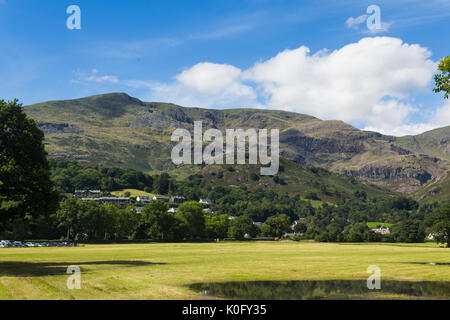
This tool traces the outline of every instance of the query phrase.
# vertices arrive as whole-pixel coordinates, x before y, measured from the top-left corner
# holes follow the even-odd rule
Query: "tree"
[[[423,229],[418,221],[407,220],[403,220],[392,227],[392,235],[395,241],[397,242],[416,243],[420,243],[424,242],[425,236]]]
[[[297,233],[303,234],[306,233],[307,229],[307,225],[303,223],[297,223],[294,227],[294,232]]]
[[[37,216],[50,214],[57,211],[59,196],[50,179],[48,158],[44,146],[44,134],[37,126],[35,121],[27,117],[17,100],[6,102],[0,99],[0,222],[21,216],[28,221]]]
[[[172,229],[176,224],[175,218],[172,214],[167,212],[168,210],[168,206],[164,201],[154,200],[144,207],[143,212],[143,219],[141,222],[141,228],[144,227],[143,231],[147,236],[151,238],[166,241],[164,240],[169,240],[171,233]]]
[[[206,229],[205,224],[205,217],[203,213],[203,207],[197,202],[193,201],[189,202],[186,202],[180,205],[175,217],[182,221],[186,228],[186,237],[191,239],[202,238],[205,234]]]
[[[169,181],[170,177],[169,174],[165,173],[162,173],[155,181],[155,189],[159,194],[164,195],[168,194],[169,188]]]
[[[432,90],[436,93],[443,92],[445,93],[445,99],[448,99],[450,94],[450,56],[447,56],[441,60],[438,66],[438,69],[442,72],[439,74],[435,75],[435,81],[436,85],[434,89]]]
[[[66,231],[66,241],[70,240],[70,235],[74,233],[74,228],[76,224],[78,217],[78,212],[79,208],[78,203],[75,199],[69,199],[64,201],[59,209],[56,214],[56,219],[59,227],[63,227]]]
[[[227,215],[211,216],[213,215],[206,215],[205,218],[206,233],[208,238],[211,239],[222,239],[227,237],[227,235],[229,224],[229,220]]]
[[[279,215],[272,216],[268,218],[262,228],[263,230],[264,235],[269,236],[276,237],[280,237],[290,230],[290,220],[288,216],[284,214],[277,214]]]
[[[252,237],[255,237],[258,233],[259,232],[258,227],[255,226],[252,219],[248,216],[241,216],[231,221],[230,226],[228,231],[228,235],[230,238],[239,239],[243,239],[246,234],[247,234]]]
[[[438,208],[437,208],[427,215],[426,218],[427,223],[431,225],[430,232],[433,234],[436,241],[442,243],[446,243],[448,248],[450,248],[450,204],[446,204]]]

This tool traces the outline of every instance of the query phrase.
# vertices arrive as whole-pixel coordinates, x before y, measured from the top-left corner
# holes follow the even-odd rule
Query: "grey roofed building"
[[[175,203],[182,203],[186,202],[186,198],[182,196],[173,196],[170,198],[170,202]]]
[[[162,196],[155,196],[151,199],[153,200],[166,201],[168,200],[164,197]]]
[[[136,199],[136,201],[145,203],[149,203],[151,201],[150,197],[146,196],[137,196]]]
[[[95,196],[99,196],[101,194],[101,190],[75,190],[74,194],[75,196],[84,197]]]
[[[130,202],[130,198],[128,197],[101,197],[99,198],[83,198],[80,200],[85,201],[90,201],[97,202],[103,204],[115,203],[116,204],[127,204]]]
[[[210,205],[211,203],[211,201],[207,199],[200,199],[199,203],[205,205]]]

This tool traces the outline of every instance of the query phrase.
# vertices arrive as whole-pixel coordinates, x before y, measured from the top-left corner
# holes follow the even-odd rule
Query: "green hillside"
[[[203,121],[204,130],[211,128],[217,128],[221,130],[243,128],[276,128],[280,130],[281,156],[302,165],[321,167],[336,173],[348,175],[402,192],[415,192],[429,182],[442,176],[450,167],[448,158],[450,126],[415,137],[396,138],[373,132],[362,131],[340,121],[322,121],[314,117],[290,112],[256,109],[238,109],[214,110],[195,108],[187,108],[165,103],[145,103],[124,93],[113,93],[66,101],[51,101],[24,107],[25,111],[38,122],[40,127],[46,135],[46,143],[50,158],[73,160],[86,165],[101,165],[115,167],[131,168],[143,171],[177,170],[170,159],[170,153],[174,144],[169,140],[174,128],[185,128],[192,131],[194,121],[199,120]]]

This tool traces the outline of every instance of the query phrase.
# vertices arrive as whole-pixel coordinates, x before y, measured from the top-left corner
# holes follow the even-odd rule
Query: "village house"
[[[79,197],[93,197],[100,196],[101,194],[101,190],[75,190],[74,195],[74,196]]]
[[[179,208],[171,208],[167,211],[170,213],[175,213],[173,214],[177,213],[178,209]]]
[[[170,198],[170,202],[173,203],[180,204],[186,202],[186,198],[182,196],[173,196]]]
[[[200,199],[199,203],[203,205],[209,206],[211,203],[211,201],[207,199]]]
[[[203,212],[206,214],[210,214],[210,215],[215,213],[209,208],[205,208],[204,210],[203,208]]]
[[[383,235],[387,235],[391,233],[389,228],[388,228],[381,226],[380,227],[372,229],[373,232]]]
[[[162,196],[155,196],[151,199],[153,200],[166,201],[168,200],[164,197]]]
[[[97,202],[103,204],[111,204],[109,203],[116,204],[129,204],[130,202],[130,198],[128,197],[102,197],[98,198],[83,198],[80,200],[85,201],[90,201]]]
[[[151,200],[150,197],[146,196],[137,196],[136,199],[137,202],[148,203],[150,203]]]
[[[295,227],[295,226],[300,223],[304,223],[306,220],[305,218],[301,218],[298,220],[296,220],[292,223],[291,228],[293,231]]]

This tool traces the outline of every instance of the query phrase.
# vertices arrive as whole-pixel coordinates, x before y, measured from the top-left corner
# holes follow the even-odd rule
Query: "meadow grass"
[[[368,266],[375,265],[381,267],[382,279],[413,281],[450,281],[449,265],[430,265],[431,262],[450,263],[450,249],[441,248],[431,243],[418,245],[376,244],[335,244],[308,242],[249,242],[140,244],[89,245],[72,248],[16,248],[0,249],[0,299],[202,299],[199,293],[191,290],[186,286],[194,283],[207,282],[272,280],[328,280],[337,279],[348,280],[365,279],[369,276],[366,272]],[[66,270],[69,265],[78,265],[82,269],[82,290],[69,290],[66,285],[67,277]]]

